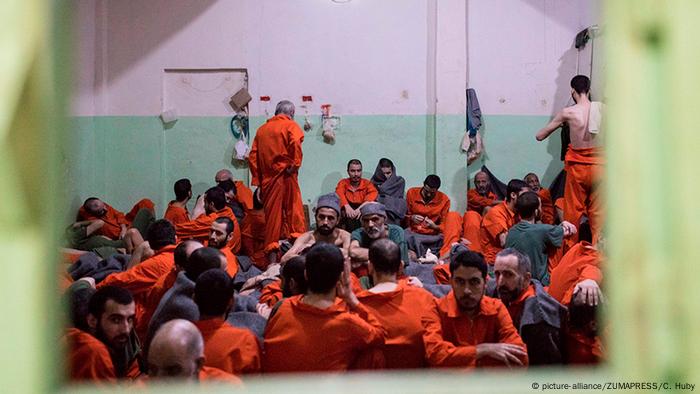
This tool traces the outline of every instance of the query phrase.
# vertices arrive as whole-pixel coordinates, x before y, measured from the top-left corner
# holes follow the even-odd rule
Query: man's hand
[[[567,221],[561,221],[563,222],[559,225],[563,228],[564,232],[564,237],[569,237],[576,234],[577,232],[576,226],[571,223]]]
[[[257,313],[266,319],[269,319],[270,314],[272,310],[267,304],[261,303],[256,304],[256,309]]]
[[[119,237],[119,239],[124,239],[125,236],[128,229],[126,225],[122,224],[121,227],[121,231]]]
[[[408,279],[408,284],[415,287],[422,288],[424,287],[422,282],[419,278],[414,276],[410,276]]]
[[[522,357],[526,355],[526,351],[520,346],[506,343],[483,343],[476,346],[477,353],[475,358],[480,359],[485,357],[489,357],[504,363],[509,367],[516,366],[523,366],[522,361],[517,357]]]
[[[348,264],[345,264],[344,271],[341,275],[341,277],[336,287],[336,294],[339,298],[343,299],[350,309],[354,309],[360,303],[356,296],[352,290],[350,279],[350,268]]]
[[[420,215],[415,214],[411,216],[411,219],[413,223],[418,224],[424,221],[425,217],[424,217]]]
[[[576,284],[573,293],[573,297],[577,299],[581,302],[586,304],[590,306],[596,306],[603,301],[603,296],[600,288],[596,281],[590,279],[586,279]]]
[[[294,167],[290,166],[285,169],[287,175],[291,175],[295,173],[296,171],[296,169]]]
[[[423,224],[424,222],[425,226],[433,230],[439,230],[439,226],[433,221],[427,217],[424,217]]]

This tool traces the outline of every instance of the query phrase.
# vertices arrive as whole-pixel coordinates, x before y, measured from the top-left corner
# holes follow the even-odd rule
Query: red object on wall
[[[302,101],[305,102],[311,102],[312,100],[312,96],[308,95],[310,96],[302,96]]]
[[[260,101],[270,101],[270,96],[260,96]]]

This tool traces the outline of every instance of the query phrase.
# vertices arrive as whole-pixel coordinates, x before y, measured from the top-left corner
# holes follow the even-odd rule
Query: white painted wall
[[[598,22],[599,1],[590,0],[473,0],[468,2],[468,56],[469,60],[468,79],[469,85],[477,90],[482,111],[494,115],[550,115],[565,105],[570,97],[569,81],[577,72],[577,51],[574,47],[574,38],[580,30]],[[582,66],[580,73],[588,74],[588,69]]]

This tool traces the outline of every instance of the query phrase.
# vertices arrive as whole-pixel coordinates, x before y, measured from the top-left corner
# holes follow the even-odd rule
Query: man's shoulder
[[[389,236],[389,238],[393,238],[396,237],[401,239],[402,241],[404,238],[404,229],[397,225],[392,224],[388,224]],[[391,236],[394,235],[394,237]]]

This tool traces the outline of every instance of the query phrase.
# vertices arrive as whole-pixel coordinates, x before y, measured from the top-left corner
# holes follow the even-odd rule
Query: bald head
[[[182,242],[175,248],[174,255],[174,260],[176,267],[179,271],[184,270],[187,265],[187,262],[192,253],[196,250],[205,246],[201,243],[194,240],[187,240]]]
[[[148,361],[149,377],[154,378],[168,378],[191,379],[196,380],[204,363],[204,342],[201,334],[195,325],[187,320],[176,319],[167,322],[158,329],[151,342],[148,354]]]
[[[233,180],[233,175],[231,171],[227,169],[221,169],[216,173],[215,177],[215,181],[217,184],[226,180]]]
[[[480,195],[485,195],[489,192],[490,188],[490,180],[487,174],[482,171],[480,171],[475,174],[474,181],[475,188]]]

